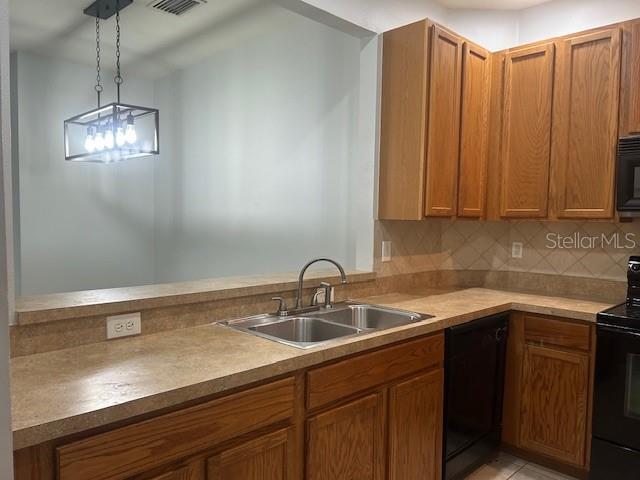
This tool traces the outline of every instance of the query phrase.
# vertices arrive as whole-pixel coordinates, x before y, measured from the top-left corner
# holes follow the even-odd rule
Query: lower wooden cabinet
[[[205,480],[205,473],[203,461],[196,461],[181,467],[177,467],[166,472],[149,478],[149,480]]]
[[[503,424],[503,441],[523,453],[530,453],[534,460],[545,460],[558,466],[565,465],[573,470],[585,471],[589,469],[591,390],[590,386],[593,376],[594,333],[593,326],[553,317],[517,312],[511,315],[508,345]]]
[[[413,378],[393,386],[389,394],[389,480],[424,479],[440,479],[442,462],[443,392],[443,370],[439,369]]]
[[[265,435],[214,456],[207,461],[207,480],[290,480],[294,478],[293,471],[295,448],[294,430],[290,428]],[[191,480],[191,477],[185,477],[184,480]],[[175,480],[183,480],[181,476]]]
[[[582,466],[585,460],[589,361],[588,354],[572,352],[531,345],[525,345],[524,355],[520,437],[521,447],[572,464]]]
[[[311,418],[308,422],[308,445],[306,477],[310,480],[380,480],[384,479],[384,452],[385,454],[384,433],[385,411],[383,393],[375,393],[340,407],[335,408]]]

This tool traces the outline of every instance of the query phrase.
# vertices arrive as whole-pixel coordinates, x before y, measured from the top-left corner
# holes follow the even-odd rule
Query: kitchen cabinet
[[[203,463],[200,461],[196,461],[187,465],[174,468],[164,473],[150,477],[145,477],[149,480],[206,480]]]
[[[458,200],[457,213],[458,217],[483,218],[486,214],[486,210],[489,127],[488,122],[491,87],[491,56],[489,52],[466,41],[463,46],[462,61],[462,80],[460,140],[458,187]]]
[[[640,134],[640,20],[635,20],[623,23],[622,36],[622,83],[620,95],[620,135],[624,136]]]
[[[553,79],[555,48],[551,42],[544,44],[508,52],[504,59],[502,117],[501,180],[500,213],[502,217],[519,218],[546,218],[548,214],[549,178],[551,155],[551,130],[553,91]]]
[[[553,141],[553,165],[554,169],[556,213],[558,218],[586,218],[605,219],[612,218],[614,214],[615,169],[618,133],[620,78],[620,42],[621,34],[619,28],[609,28],[571,37],[558,41],[558,58],[556,70]]]
[[[490,54],[447,29],[426,20],[385,32],[383,38],[382,103],[378,217],[385,220],[419,220],[428,217],[455,217],[459,208],[458,189],[460,185],[462,196],[461,216],[478,217],[483,214],[486,169],[487,107],[489,90],[487,66]],[[466,70],[463,92],[463,57]],[[465,174],[465,182],[460,182],[460,174]]]
[[[525,456],[532,455],[534,459],[549,462],[554,466],[567,466],[574,473],[585,472],[589,466],[590,428],[590,416],[592,397],[591,387],[593,375],[594,334],[592,326],[552,317],[516,312],[511,315],[508,344],[503,419],[503,442]]]
[[[462,39],[441,27],[435,24],[431,30],[431,50],[427,134],[426,187],[425,211],[427,216],[455,216],[457,209],[457,193],[460,125],[461,80],[462,76]]]
[[[381,219],[410,220],[419,220],[424,218],[425,167],[427,106],[429,25],[428,19],[383,33],[383,61],[381,109],[381,126],[379,180],[379,199],[378,214]]]
[[[295,443],[294,430],[290,428],[265,435],[236,447],[222,452],[207,460],[207,480],[289,480],[294,478],[294,469]],[[184,480],[192,480],[186,476]],[[179,476],[176,480],[183,480]]]
[[[586,433],[588,373],[589,358],[587,354],[580,352],[571,352],[533,345],[525,345],[524,356],[522,388],[521,447],[569,463],[581,466],[585,463]]]
[[[375,393],[343,406],[335,408],[311,418],[308,422],[308,434],[307,479],[312,480],[338,480],[361,479],[382,480],[385,474],[384,409],[384,398],[382,393]]]
[[[421,478],[432,480],[440,480],[442,456],[442,428],[444,335],[438,334],[352,357],[329,365],[310,370],[307,374],[307,406],[312,411],[321,410],[308,420],[307,475],[310,479],[384,479],[387,471],[390,479]]]
[[[178,462],[234,439],[266,427],[290,420],[293,416],[296,385],[292,377],[166,414],[59,446],[56,450],[58,470],[58,480],[122,480],[147,473],[173,462]],[[188,468],[167,474],[183,480],[182,476],[188,475],[185,480],[189,480],[196,474]],[[230,455],[222,458],[237,458]]]
[[[442,450],[441,441],[442,436],[443,384],[443,370],[439,369],[399,383],[390,388],[389,397],[389,480],[401,480],[418,478],[441,479]]]
[[[333,480],[408,478],[439,480],[441,463],[444,336],[440,333],[406,341],[354,355],[297,372],[293,376],[273,381],[127,424],[34,446],[15,452],[16,480],[229,480]]]

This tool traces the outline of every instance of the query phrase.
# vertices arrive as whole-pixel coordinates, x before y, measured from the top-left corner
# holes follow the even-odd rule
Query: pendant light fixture
[[[121,73],[120,58],[120,11],[131,4],[133,0],[98,0],[84,10],[84,13],[95,18],[96,34],[96,84],[94,88],[97,95],[97,108],[70,118],[64,121],[65,149],[65,160],[72,161],[110,163],[132,158],[159,154],[159,111],[156,109],[121,103],[121,86],[125,83]],[[103,106],[101,102],[103,89],[101,71],[100,21],[114,16],[116,17],[116,74],[114,78],[117,95],[117,101]]]

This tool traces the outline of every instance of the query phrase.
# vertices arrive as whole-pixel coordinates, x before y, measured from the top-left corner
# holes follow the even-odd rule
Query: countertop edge
[[[139,310],[177,306],[251,296],[294,291],[297,287],[297,273],[259,276],[232,277],[181,283],[152,285],[141,287],[127,287],[66,293],[28,296],[18,299],[16,307],[16,326],[24,326],[85,317],[116,314]],[[324,270],[311,272],[305,277],[305,288],[312,287],[311,282],[328,281],[339,281],[339,275]],[[364,271],[347,271],[348,283],[361,283],[375,280],[377,276],[376,272]]]

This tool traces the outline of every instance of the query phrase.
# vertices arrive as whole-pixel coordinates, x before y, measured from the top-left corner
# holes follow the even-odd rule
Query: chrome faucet
[[[337,262],[333,260],[326,258],[319,258],[311,261],[304,266],[301,271],[299,277],[298,282],[296,304],[296,309],[299,309],[303,307],[302,303],[303,303],[302,295],[304,275],[305,275],[307,269],[313,264],[318,262],[323,261],[331,263],[336,266],[339,271],[341,276],[341,280],[342,284],[347,284],[347,279],[346,274],[342,266]],[[330,297],[330,292],[328,288],[324,286],[325,290],[325,295],[329,294]],[[330,298],[328,301],[325,296],[325,305],[330,305]]]

